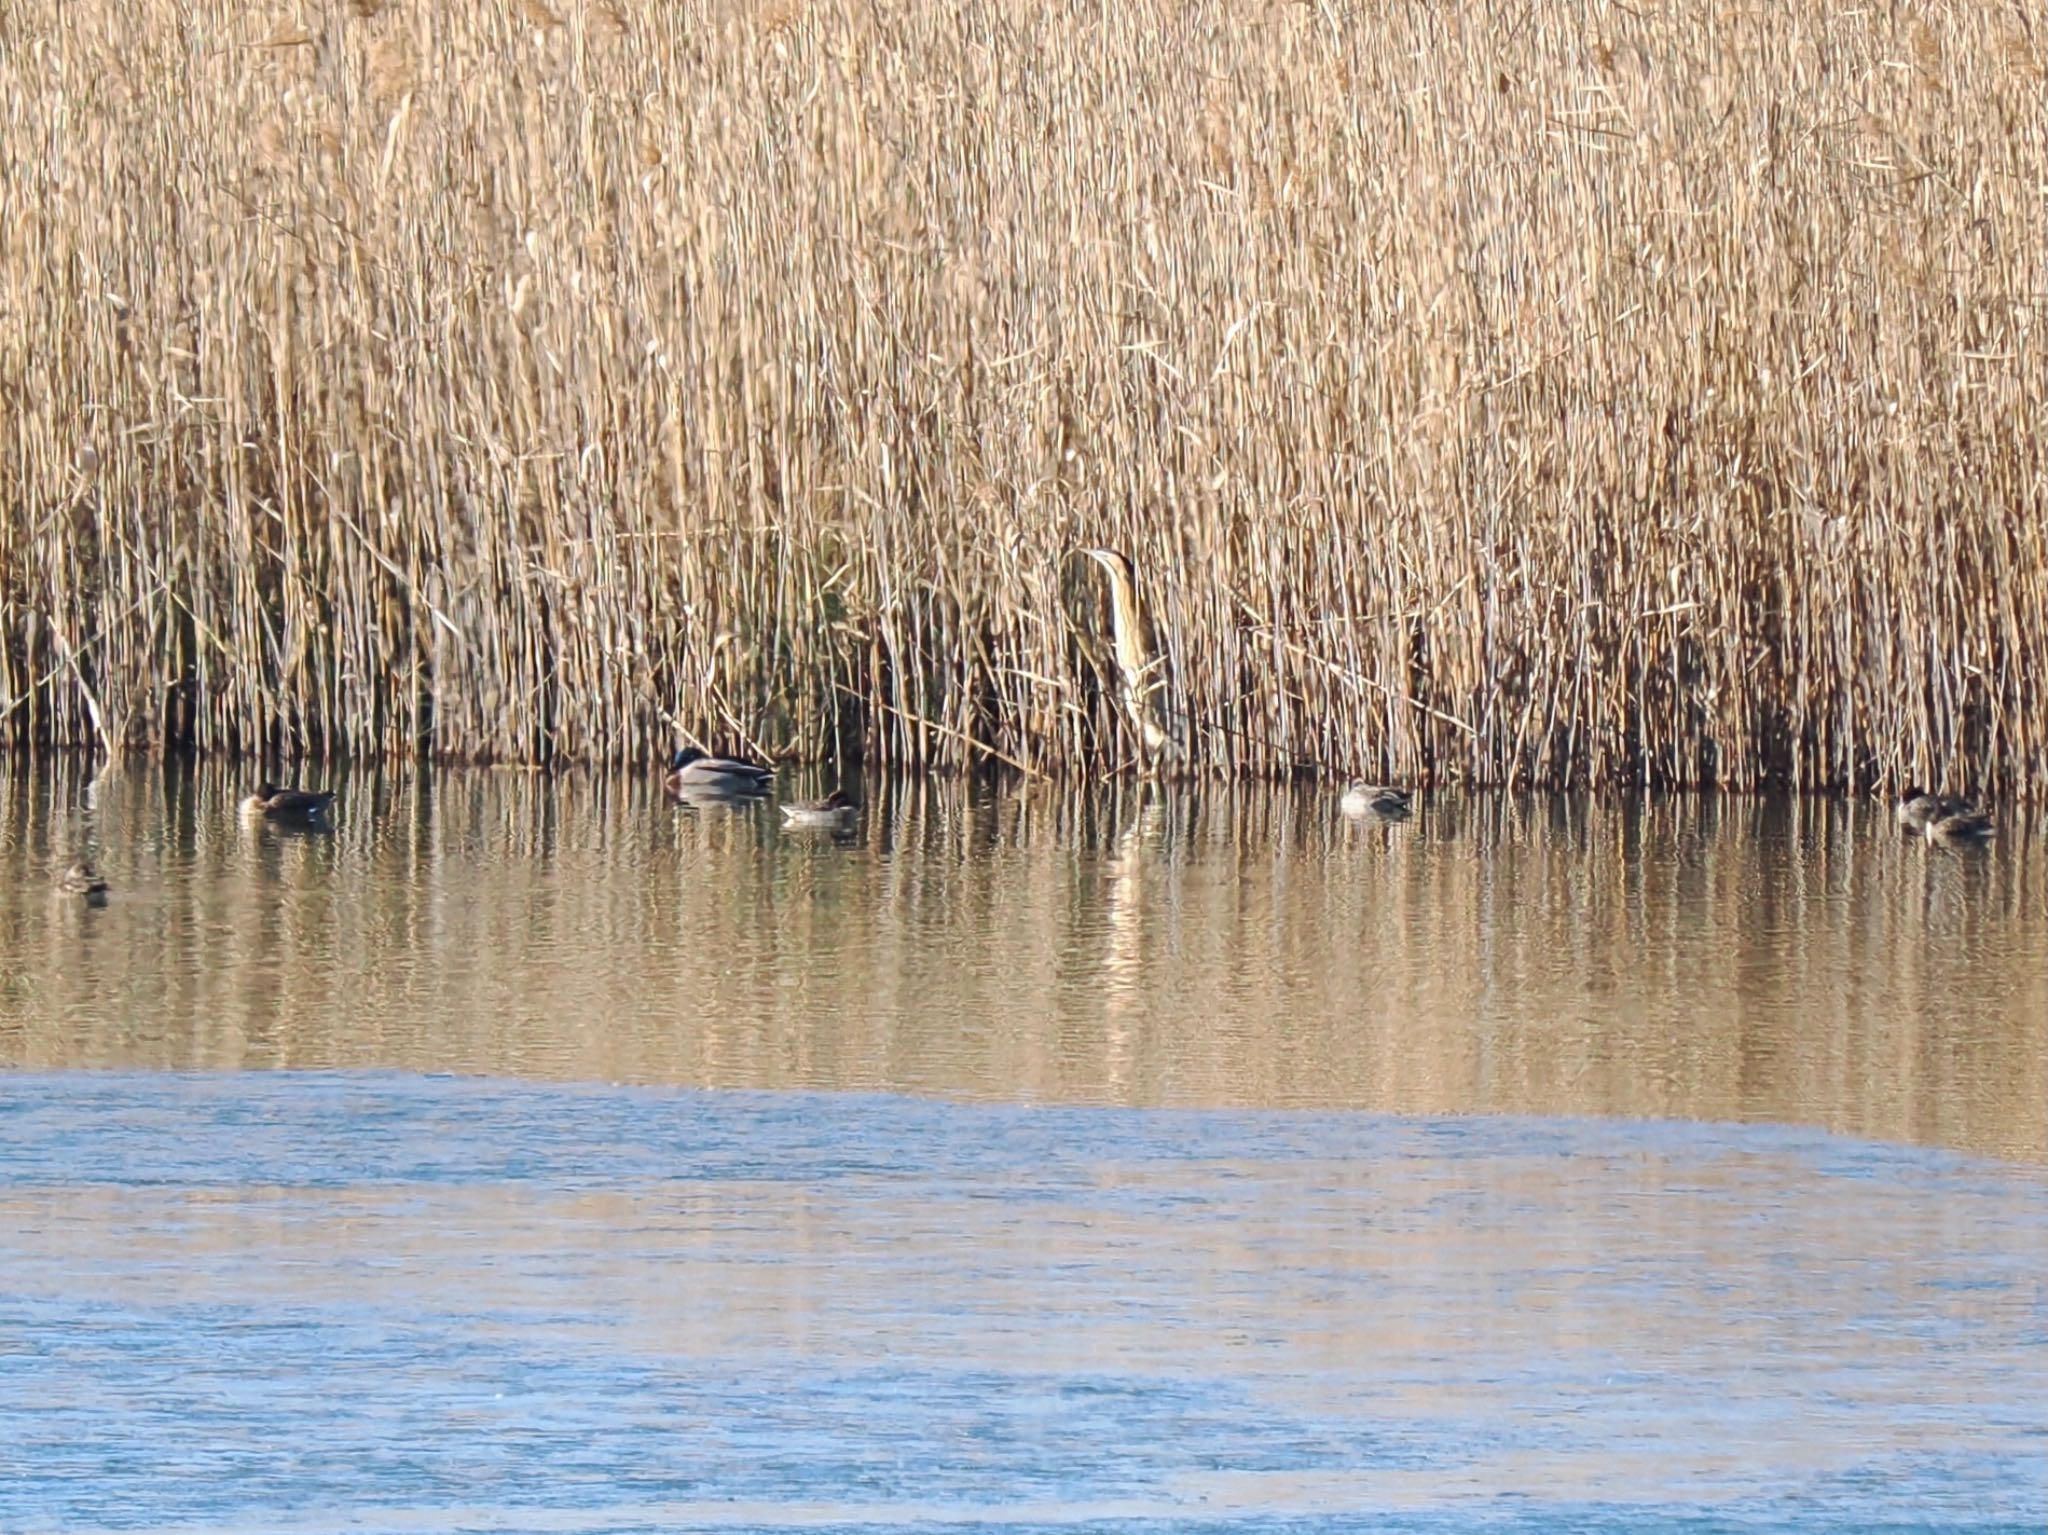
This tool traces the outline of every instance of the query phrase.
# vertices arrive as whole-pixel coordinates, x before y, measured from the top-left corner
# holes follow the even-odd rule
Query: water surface
[[[0,1320],[0,1528],[350,1531],[787,1529],[1470,1530],[2038,1530],[2048,1486],[2048,1185],[2040,1171],[1799,1130],[1627,1122],[1011,1107],[872,1096],[615,1090],[382,1076],[96,1074],[0,1078],[0,1209],[11,1232]]]
[[[228,775],[127,770],[101,785],[90,815],[75,771],[0,777],[0,1065],[385,1068],[694,1086],[902,1091],[1001,1101],[1613,1115],[1811,1124],[1865,1136],[2048,1161],[2048,848],[2022,815],[1985,854],[1942,854],[1900,837],[1883,807],[1865,802],[1682,798],[1641,802],[1437,794],[1404,826],[1352,828],[1323,789],[1058,792],[1041,784],[878,783],[852,837],[783,833],[774,812],[677,808],[650,778],[474,773],[345,780],[337,830],[317,837],[239,827]],[[48,899],[50,871],[88,840],[116,886],[106,911],[83,913]]]
[[[787,835],[771,810],[676,807],[647,778],[471,773],[349,778],[331,835],[239,826],[225,774],[125,770],[88,787],[61,764],[0,782],[0,1532],[969,1531],[2039,1532],[2048,1500],[2048,857],[2023,817],[1982,856],[1932,855],[1863,803],[1689,799],[1636,802],[1437,795],[1405,826],[1352,828],[1318,790],[1066,793],[1018,784],[874,784],[849,836]],[[116,887],[97,912],[52,895],[51,874],[89,847]]]

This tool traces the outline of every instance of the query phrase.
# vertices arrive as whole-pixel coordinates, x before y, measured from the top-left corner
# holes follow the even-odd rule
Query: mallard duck
[[[323,821],[336,797],[335,791],[314,791],[283,788],[265,782],[240,803],[240,812],[245,819],[268,819],[286,822],[309,823]]]
[[[680,786],[670,785],[666,790],[669,801],[695,811],[728,810],[738,811],[750,810],[762,804],[766,797],[764,790],[751,785],[714,784],[710,785],[685,784]]]
[[[72,863],[58,879],[57,888],[63,894],[82,897],[86,904],[94,907],[106,905],[110,885],[89,860],[82,859]]]
[[[1391,786],[1353,782],[1347,788],[1340,801],[1340,808],[1346,816],[1356,819],[1400,820],[1412,814],[1411,791]]]
[[[1945,848],[1960,848],[1980,846],[1994,836],[1994,827],[1990,815],[1970,810],[1960,810],[1941,815],[1928,821],[1922,833],[1928,843]]]
[[[707,790],[730,795],[766,795],[773,781],[774,769],[739,759],[711,756],[695,748],[686,748],[675,752],[665,783],[669,790],[678,794],[688,789]]]
[[[781,812],[787,823],[796,827],[836,827],[851,823],[859,806],[842,790],[836,789],[821,800],[785,803],[780,806]]]
[[[1915,787],[1906,788],[1895,807],[1895,820],[1908,831],[1924,834],[1930,824],[1945,817],[1976,814],[1975,806],[1969,799],[1940,795]]]

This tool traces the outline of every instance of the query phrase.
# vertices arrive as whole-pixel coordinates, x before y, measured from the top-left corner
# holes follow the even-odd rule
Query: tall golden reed
[[[679,737],[816,754],[832,742],[912,765],[996,755],[1048,771],[1124,760],[1100,572],[1074,550],[1115,546],[1134,558],[1194,765],[1220,771],[1332,770],[1487,781],[1851,784],[1945,777],[2015,794],[2048,785],[2048,366],[2048,30],[2022,6],[1417,1],[1013,6],[985,0],[455,0],[14,0],[0,32],[0,744],[106,742],[523,760],[647,758]]]

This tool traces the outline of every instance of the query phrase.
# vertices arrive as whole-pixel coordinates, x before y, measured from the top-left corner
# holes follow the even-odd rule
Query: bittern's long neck
[[[1115,550],[1090,549],[1083,551],[1102,566],[1110,582],[1114,648],[1125,685],[1130,688],[1139,686],[1149,667],[1141,613],[1131,569],[1127,560]]]

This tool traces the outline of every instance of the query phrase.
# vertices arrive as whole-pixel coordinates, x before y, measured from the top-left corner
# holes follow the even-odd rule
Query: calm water
[[[678,810],[642,780],[487,774],[351,782],[333,835],[241,830],[226,779],[128,770],[86,795],[63,771],[0,781],[0,1530],[593,1531],[777,1529],[2022,1530],[2048,1516],[2048,849],[2023,819],[1985,856],[1928,855],[1867,804],[1436,799],[1407,826],[1357,831],[1313,793],[1076,796],[1025,788],[881,785],[852,837],[783,834],[771,813]],[[116,889],[104,911],[52,899],[51,867],[89,842]]]

